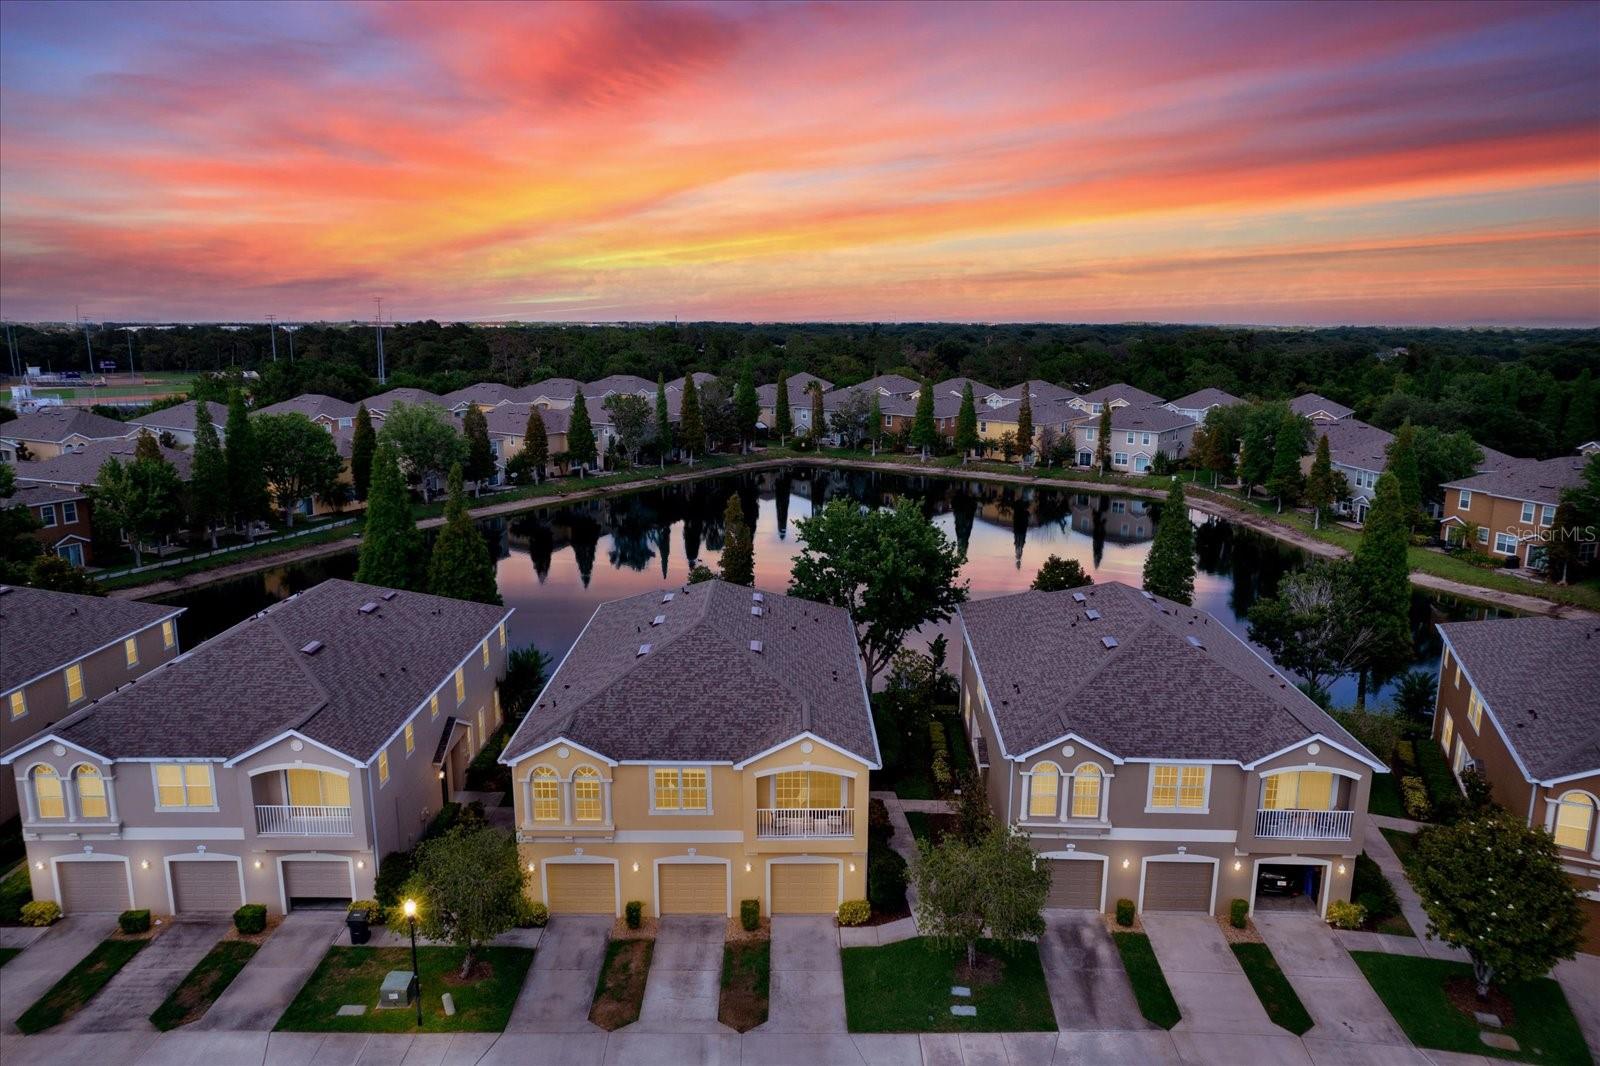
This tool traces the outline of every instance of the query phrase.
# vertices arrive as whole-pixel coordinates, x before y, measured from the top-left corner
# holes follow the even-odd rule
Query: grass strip
[[[187,975],[150,1017],[150,1021],[159,1030],[164,1032],[199,1019],[230,984],[258,949],[259,945],[251,941],[239,940],[223,940],[218,943]]]
[[[463,982],[459,975],[465,949],[453,947],[422,947],[418,951],[424,1022],[419,1029],[415,1004],[403,1009],[376,1009],[381,982],[392,970],[411,971],[411,950],[404,948],[332,947],[275,1026],[280,1031],[417,1033],[422,1032],[500,1032],[505,1028],[534,953],[524,948],[494,947],[479,949],[473,973]],[[364,1015],[338,1016],[340,1006],[357,1004],[368,1007]],[[447,991],[454,998],[455,1015],[445,1015],[440,996]]]
[[[73,1017],[140,951],[148,945],[149,939],[108,939],[98,945],[17,1019],[17,1029],[26,1034],[35,1034],[44,1031]]]
[[[770,961],[770,940],[747,940],[727,943],[724,948],[718,1021],[741,1033],[746,1032],[767,1020],[769,1015]]]
[[[965,949],[948,949],[927,938],[915,938],[886,946],[845,948],[842,953],[848,1031],[853,1032],[994,1032],[1055,1031],[1056,1024],[1036,944],[1026,941],[978,940],[980,978],[965,977]],[[976,1016],[958,1017],[949,1011],[955,1003],[975,1006]],[[953,998],[949,990],[956,985],[968,985],[971,997]]]
[[[1312,1027],[1313,1022],[1290,982],[1281,970],[1267,945],[1263,943],[1233,943],[1231,947],[1271,1021],[1295,1035],[1302,1035]]]
[[[1147,936],[1142,933],[1127,931],[1115,931],[1112,935],[1121,956],[1141,1012],[1147,1020],[1164,1029],[1170,1029],[1178,1023],[1182,1016]]]

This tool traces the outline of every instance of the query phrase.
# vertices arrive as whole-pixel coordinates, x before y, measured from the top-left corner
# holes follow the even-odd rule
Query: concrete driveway
[[[1580,953],[1575,958],[1556,965],[1553,975],[1564,991],[1593,1056],[1600,1062],[1600,956]]]
[[[1372,1044],[1409,1045],[1381,1000],[1328,926],[1314,914],[1256,912],[1254,923],[1316,1025],[1307,1036]]]
[[[604,1032],[588,1020],[614,920],[605,916],[561,915],[552,917],[543,934],[533,962],[506,1027],[506,1032],[593,1033]]]
[[[1143,925],[1183,1017],[1176,1028],[1194,1032],[1239,1035],[1282,1035],[1286,1032],[1271,1022],[1212,915],[1196,913],[1146,912],[1141,915]]]
[[[63,918],[0,970],[0,1030],[15,1032],[15,1020],[32,1004],[116,928],[116,916],[107,914],[87,914]]]
[[[97,993],[88,1009],[81,1011],[61,1027],[62,1032],[93,1033],[155,1031],[148,1018],[190,971],[228,931],[231,923],[225,921],[175,922],[168,925]]]
[[[1058,1027],[1062,1030],[1133,1030],[1153,1028],[1141,1014],[1121,957],[1099,914],[1091,911],[1046,910],[1046,932],[1039,942],[1040,956]]]
[[[718,1021],[721,975],[727,923],[722,916],[668,916],[660,919],[639,1020],[628,1029],[658,1032],[714,1033],[724,1029]]]
[[[753,1031],[768,1033],[842,1033],[847,1032],[841,957],[835,921],[829,916],[778,916],[771,919],[771,959],[768,1021]]]
[[[315,969],[345,925],[342,911],[301,911],[288,915],[202,1018],[193,1024],[193,1028],[208,1031],[270,1031]]]

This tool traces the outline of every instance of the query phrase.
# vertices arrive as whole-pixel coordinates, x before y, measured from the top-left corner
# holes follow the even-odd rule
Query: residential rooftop
[[[362,401],[370,413],[386,414],[398,403],[414,406],[424,404],[431,404],[443,407],[447,406],[443,397],[425,390],[410,388],[395,388]]]
[[[1328,439],[1330,458],[1332,463],[1356,469],[1380,473],[1386,469],[1388,448],[1394,438],[1392,434],[1359,420],[1347,417],[1333,422],[1313,421],[1313,430]]]
[[[0,426],[0,437],[18,441],[60,444],[75,435],[91,440],[100,440],[124,438],[137,433],[137,427],[81,408],[55,406],[24,413]]]
[[[13,467],[17,482],[80,487],[94,484],[105,462],[114,458],[125,464],[134,461],[137,444],[137,439],[94,440],[50,459],[17,462]],[[172,465],[181,479],[188,481],[193,452],[185,449],[160,446],[162,458]]]
[[[128,599],[99,597],[16,586],[0,586],[0,680],[0,695],[123,640],[132,634],[183,613],[184,608],[149,603]]]
[[[1083,394],[1081,399],[1088,403],[1108,403],[1121,400],[1132,406],[1151,405],[1159,405],[1164,402],[1162,398],[1124,383],[1118,382]]]
[[[358,404],[322,394],[307,393],[261,408],[254,413],[267,414],[301,413],[310,418],[324,417],[334,419],[355,418]]]
[[[195,432],[198,401],[190,400],[180,404],[150,412],[129,419],[128,426],[147,428],[158,433],[164,430],[190,432]],[[220,435],[224,432],[229,410],[225,405],[212,401],[205,401],[208,412]]]
[[[1174,408],[1189,410],[1205,410],[1215,406],[1227,407],[1242,404],[1246,401],[1220,389],[1208,387],[1196,391],[1174,400],[1168,401],[1167,406]]]
[[[1466,490],[1487,495],[1554,506],[1558,505],[1564,490],[1577,487],[1582,483],[1584,469],[1589,457],[1579,454],[1544,460],[1510,458],[1498,465],[1469,477],[1446,483],[1441,488],[1456,490]]]
[[[1338,420],[1350,417],[1354,413],[1353,409],[1313,393],[1306,393],[1292,399],[1289,404],[1291,411],[1303,417]]]

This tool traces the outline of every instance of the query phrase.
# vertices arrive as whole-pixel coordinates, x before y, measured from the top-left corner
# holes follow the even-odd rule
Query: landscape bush
[[[1230,925],[1235,928],[1242,929],[1246,928],[1249,909],[1249,902],[1242,898],[1234,898],[1230,904],[1229,917]]]
[[[1428,797],[1428,790],[1422,779],[1415,776],[1406,776],[1401,779],[1402,802],[1409,817],[1418,821],[1426,821],[1432,812]]]
[[[539,901],[534,901],[523,895],[518,903],[516,924],[520,928],[543,928],[548,924],[549,912],[546,904]]]
[[[366,912],[369,923],[374,924],[383,924],[389,916],[377,900],[371,899],[359,899],[351,902],[347,909],[347,913]],[[398,912],[402,917],[404,912]]]
[[[905,888],[907,877],[907,862],[901,855],[884,844],[876,849],[869,848],[867,887],[868,900],[874,911],[886,914],[898,914],[905,909]]]
[[[21,909],[21,921],[24,926],[41,927],[50,925],[60,918],[62,913],[60,906],[53,901],[45,900],[35,900],[23,905]]]
[[[1354,901],[1364,907],[1368,918],[1376,923],[1400,913],[1400,905],[1397,893],[1375,860],[1363,851],[1357,856],[1352,881],[1352,897]]]
[[[1361,928],[1366,921],[1367,909],[1359,903],[1335,900],[1329,904],[1327,910],[1327,922],[1336,928],[1346,930],[1356,930]]]
[[[625,920],[627,927],[631,930],[636,930],[640,928],[642,923],[642,901],[634,900],[626,902],[625,909]]]
[[[871,908],[868,900],[846,900],[840,905],[837,915],[837,921],[839,926],[859,926],[865,924],[871,916]]]
[[[1116,901],[1115,908],[1115,919],[1118,925],[1129,927],[1133,925],[1135,913],[1135,905],[1133,899],[1121,898]]]
[[[1387,763],[1391,761],[1404,729],[1405,723],[1400,717],[1394,714],[1354,709],[1333,712],[1332,716],[1381,760]]]
[[[374,889],[376,900],[383,908],[395,907],[399,902],[401,887],[410,876],[413,870],[412,853],[397,851],[389,853],[382,858],[375,880]]]
[[[756,899],[745,899],[740,901],[740,917],[741,927],[747,932],[754,932],[759,928],[760,920],[760,902]]]
[[[118,924],[121,931],[125,934],[133,935],[149,932],[152,922],[150,909],[131,909],[121,912],[118,918]]]
[[[261,933],[265,930],[267,918],[266,906],[258,904],[245,904],[237,909],[233,915],[233,922],[237,931],[242,935],[256,935]]]

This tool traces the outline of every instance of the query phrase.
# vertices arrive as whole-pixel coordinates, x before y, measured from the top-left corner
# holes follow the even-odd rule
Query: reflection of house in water
[[[1143,543],[1153,539],[1156,525],[1156,505],[1145,500],[1087,494],[1073,494],[1069,501],[1071,529],[1085,535],[1124,545]]]

